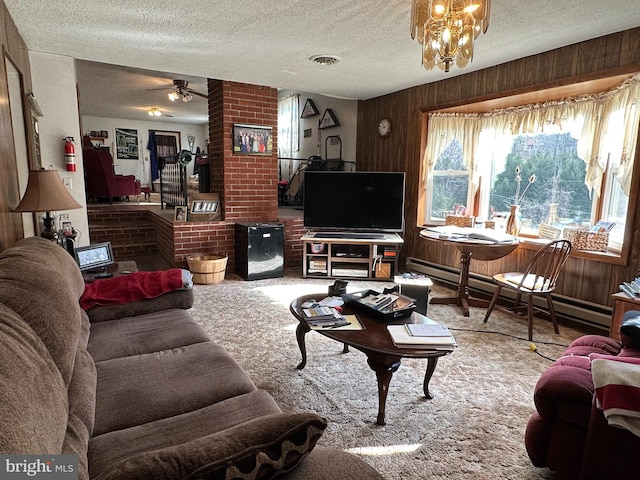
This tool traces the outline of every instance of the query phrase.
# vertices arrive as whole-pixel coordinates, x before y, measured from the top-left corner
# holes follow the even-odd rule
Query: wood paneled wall
[[[23,236],[22,220],[20,214],[12,213],[11,209],[16,207],[20,200],[13,134],[13,128],[25,128],[25,125],[12,126],[6,71],[6,58],[10,59],[22,76],[23,92],[31,92],[31,82],[28,51],[24,42],[17,30],[3,2],[0,0],[0,43],[2,47],[3,56],[0,60],[0,172],[2,172],[0,176],[0,251],[10,247]],[[29,111],[25,105],[25,112]]]
[[[459,254],[455,248],[419,238],[417,220],[421,154],[426,133],[424,122],[425,112],[577,83],[627,73],[640,71],[640,27],[621,32],[440,81],[415,87],[381,97],[359,102],[358,114],[357,164],[359,170],[386,171],[403,171],[407,172],[406,218],[405,244],[401,253],[401,266],[409,256],[458,268]],[[572,257],[567,264],[556,293],[604,305],[611,305],[610,295],[618,290],[619,281],[633,279],[638,269],[638,257],[640,248],[640,208],[636,212],[632,227],[634,242],[627,265],[619,265],[581,257]],[[471,261],[471,272],[489,275],[502,271],[516,270],[527,262],[534,250],[520,248],[504,259],[494,262]],[[378,138],[376,126],[382,117],[391,118],[393,129],[391,136],[384,139]],[[637,189],[640,166],[638,161],[634,182]]]

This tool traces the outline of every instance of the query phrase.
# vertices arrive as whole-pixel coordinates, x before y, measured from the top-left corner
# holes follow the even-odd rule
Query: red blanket
[[[115,305],[127,303],[149,298],[154,298],[166,293],[183,287],[182,270],[177,268],[161,271],[137,272],[106,279],[100,279],[86,285],[85,290],[80,300],[80,306],[85,310],[97,305]]]

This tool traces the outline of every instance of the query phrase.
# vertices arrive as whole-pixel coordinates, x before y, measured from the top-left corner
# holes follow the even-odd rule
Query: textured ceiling
[[[90,64],[78,68],[83,110],[99,108],[100,102],[114,110],[119,103],[126,103],[130,109],[144,110],[150,106],[165,107],[166,101],[158,96],[157,105],[141,104],[149,100],[143,92],[152,85],[171,84],[171,78],[184,78],[206,91],[205,78],[214,78],[353,99],[366,99],[453,76],[640,25],[640,0],[538,0],[527,2],[520,0],[493,0],[489,31],[478,38],[474,61],[463,70],[453,67],[451,72],[426,71],[420,65],[420,47],[409,35],[410,0],[336,0],[329,2],[294,0],[272,0],[268,2],[253,0],[190,0],[183,2],[164,0],[55,0],[3,0],[30,50],[64,55],[93,62],[132,67],[109,77],[101,70],[96,74]],[[320,54],[338,55],[342,61],[331,66],[313,64],[308,57]],[[113,96],[106,89],[114,87],[116,79],[123,83],[116,91],[128,89],[139,91]],[[206,116],[206,100],[195,97],[186,107],[193,109],[202,104]],[[175,106],[175,121],[182,115]],[[100,88],[101,96],[89,93]]]

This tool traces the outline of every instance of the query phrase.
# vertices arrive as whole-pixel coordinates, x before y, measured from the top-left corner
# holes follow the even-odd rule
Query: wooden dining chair
[[[494,275],[493,279],[497,286],[483,321],[486,323],[494,308],[508,313],[515,314],[522,310],[527,309],[528,325],[528,339],[532,342],[533,330],[533,311],[546,311],[542,308],[534,306],[533,296],[541,296],[546,298],[549,315],[554,327],[555,333],[559,333],[558,323],[552,301],[551,294],[555,289],[558,277],[571,251],[571,242],[567,240],[556,240],[548,243],[539,249],[524,272],[515,272],[503,273]],[[516,295],[515,302],[512,307],[501,307],[496,305],[503,287],[515,291]],[[527,304],[521,304],[522,295],[527,297]]]

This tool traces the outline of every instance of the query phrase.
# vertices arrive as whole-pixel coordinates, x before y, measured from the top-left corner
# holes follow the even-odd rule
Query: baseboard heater
[[[557,315],[569,321],[584,325],[600,333],[608,335],[611,322],[612,308],[567,296],[552,294]],[[459,269],[441,265],[409,256],[406,261],[406,270],[413,271],[425,274],[433,280],[453,286],[457,286],[459,278]],[[480,292],[492,296],[495,291],[495,285],[490,277],[470,272],[469,279],[469,286],[472,291]],[[500,298],[515,300],[514,292],[503,289]],[[538,296],[534,301],[536,306],[546,307],[546,301]]]

